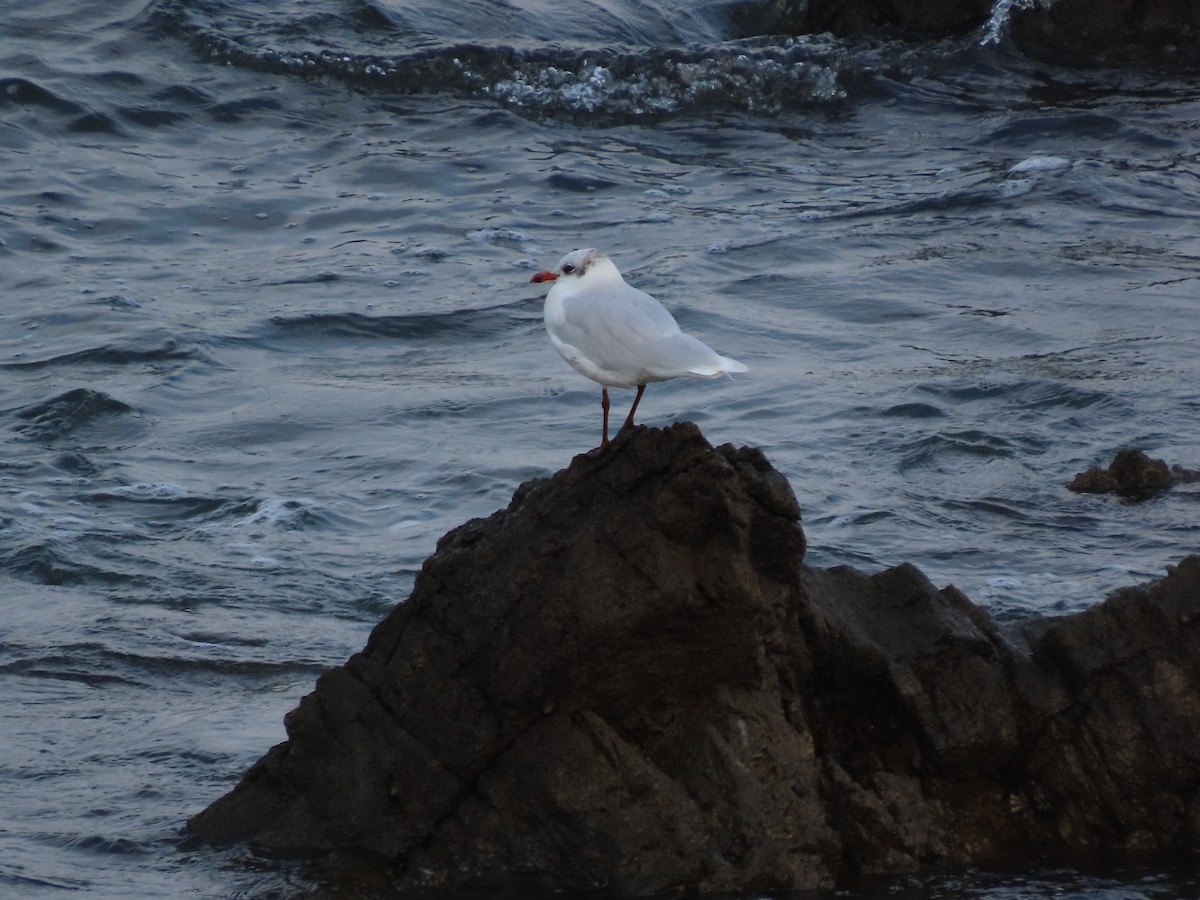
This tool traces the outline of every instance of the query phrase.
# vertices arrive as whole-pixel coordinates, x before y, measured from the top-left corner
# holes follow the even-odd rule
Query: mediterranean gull
[[[610,258],[596,249],[579,249],[564,256],[555,269],[536,273],[531,279],[532,283],[554,282],[546,298],[543,316],[553,347],[577,371],[602,385],[603,434],[597,453],[608,449],[609,387],[637,387],[636,397],[622,428],[631,427],[636,409],[647,384],[686,375],[713,377],[748,371],[744,364],[716,353],[704,343],[682,331],[670,312],[650,295],[627,284]]]

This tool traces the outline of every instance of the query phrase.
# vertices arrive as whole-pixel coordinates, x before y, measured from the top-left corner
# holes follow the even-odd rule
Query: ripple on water
[[[189,342],[172,336],[150,335],[140,335],[113,345],[94,346],[35,359],[0,363],[0,369],[42,369],[54,367],[91,365],[124,366],[139,364],[172,363],[191,361],[211,361],[200,349]]]
[[[9,572],[27,581],[38,584],[59,586],[72,585],[98,585],[113,587],[145,584],[148,579],[144,574],[120,571],[84,562],[71,545],[56,541],[43,541],[29,544],[19,549],[7,553],[0,557],[0,570]]]
[[[957,430],[921,435],[903,442],[895,451],[900,455],[896,470],[904,475],[920,469],[933,469],[940,472],[957,471],[974,468],[981,461],[1014,457],[1018,455],[1018,449],[1011,440],[999,434],[976,429]]]
[[[99,897],[304,895],[272,872],[261,884],[228,879],[211,852],[176,852],[177,828],[285,735],[282,720],[321,672],[361,648],[373,624],[404,597],[440,533],[508,502],[518,482],[555,470],[595,442],[597,390],[563,366],[546,342],[527,268],[581,244],[611,249],[705,339],[752,366],[737,382],[671,382],[647,393],[646,422],[699,418],[711,440],[762,445],[801,497],[812,562],[877,570],[909,559],[1005,618],[1076,611],[1197,546],[1197,493],[1179,490],[1146,505],[1069,494],[1062,483],[1128,438],[1189,466],[1196,441],[1196,271],[1195,85],[1124,73],[1069,72],[1002,52],[833,40],[726,42],[728,3],[566,3],[573,32],[547,34],[553,47],[448,46],[434,36],[473,20],[504,34],[515,5],[482,0],[392,3],[383,20],[341,0],[262,5],[221,0],[60,1],[13,8],[23,30],[0,29],[16,79],[0,78],[2,137],[13,159],[0,190],[0,242],[8,304],[0,313],[0,576],[12,583],[0,648],[5,725],[0,780],[7,802],[0,889],[34,894],[38,880]],[[973,873],[890,882],[873,895],[976,896],[1198,896],[1193,879],[1127,871],[1125,883],[1056,873],[1019,877]],[[639,39],[704,21],[696,43]],[[481,7],[501,16],[452,17]]]
[[[426,342],[443,341],[449,339],[480,340],[494,337],[496,330],[518,313],[511,304],[491,307],[449,310],[437,313],[416,313],[404,315],[365,315],[357,313],[309,314],[294,317],[278,316],[270,320],[270,332],[264,333],[263,338],[271,341],[273,332],[284,336],[289,340],[313,343],[371,340]]]
[[[17,425],[16,430],[37,441],[54,441],[64,438],[83,426],[112,417],[135,414],[134,408],[102,392],[84,388],[75,388],[48,400],[18,409],[14,415],[26,424]]]

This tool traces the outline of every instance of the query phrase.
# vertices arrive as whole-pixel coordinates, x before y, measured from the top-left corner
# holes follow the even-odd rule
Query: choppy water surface
[[[654,384],[642,404],[643,422],[697,421],[712,441],[760,445],[797,490],[815,564],[849,563],[870,570],[909,560],[1005,617],[1078,610],[1198,549],[1197,491],[1181,489],[1140,505],[1065,492],[1070,476],[1129,444],[1183,465],[1199,466],[1197,287],[1200,277],[1200,81],[1174,73],[1060,70],[975,39],[933,47],[759,38],[715,4],[467,4],[468,20],[433,3],[51,2],[6,5],[0,49],[0,530],[1,892],[14,896],[294,895],[307,889],[300,874],[176,847],[180,826],[283,735],[281,720],[321,672],[356,651],[448,528],[504,505],[519,482],[555,471],[599,440],[598,390],[560,362],[540,326],[542,290],[527,279],[575,246],[606,248],[630,280],[664,300],[686,328],[752,369],[736,380]],[[1194,897],[1187,875],[1154,872],[961,877],[890,885],[891,895],[1008,897],[1032,883],[1063,896]]]

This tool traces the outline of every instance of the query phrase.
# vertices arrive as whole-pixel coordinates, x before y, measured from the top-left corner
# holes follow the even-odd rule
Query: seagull
[[[601,445],[591,453],[600,453],[608,449],[609,387],[637,387],[636,397],[621,429],[630,427],[647,384],[686,375],[713,377],[748,371],[744,364],[720,355],[698,339],[683,333],[671,313],[650,295],[626,283],[616,265],[606,254],[595,249],[579,249],[565,255],[554,270],[536,272],[530,283],[554,282],[545,299],[544,318],[550,341],[562,357],[581,374],[602,385],[603,428]]]

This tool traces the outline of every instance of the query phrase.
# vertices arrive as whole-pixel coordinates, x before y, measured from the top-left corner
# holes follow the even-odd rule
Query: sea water
[[[1001,620],[1078,611],[1198,550],[1198,491],[1184,487],[1143,503],[1068,493],[1066,481],[1127,445],[1193,468],[1199,465],[1200,85],[1193,76],[1136,68],[1080,71],[1026,59],[997,32],[929,45],[737,34],[718,6],[654,3],[233,2],[229,0],[7,3],[0,45],[0,577],[0,892],[7,896],[297,896],[310,888],[303,872],[233,852],[179,847],[181,827],[284,735],[281,719],[323,672],[361,648],[373,624],[407,596],[415,573],[445,530],[505,505],[520,482],[556,471],[600,440],[599,389],[562,364],[540,324],[543,290],[528,278],[577,246],[605,249],[632,283],[658,297],[690,332],[750,367],[742,377],[652,384],[639,409],[640,422],[696,421],[712,442],[757,445],[790,480],[801,503],[811,563],[876,570],[910,560],[939,584],[954,583]],[[1156,869],[1099,874],[1073,869],[895,879],[877,895],[1194,897],[1190,875]]]

